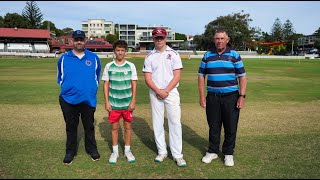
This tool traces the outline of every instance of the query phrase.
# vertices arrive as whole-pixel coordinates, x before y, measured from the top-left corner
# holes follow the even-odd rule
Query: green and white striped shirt
[[[136,69],[135,65],[128,61],[124,61],[126,62],[121,65],[117,65],[114,60],[106,65],[101,79],[105,81],[110,81],[110,83],[109,88],[110,86],[109,95],[109,101],[112,106],[112,109],[117,110],[121,110],[128,109],[128,107],[132,99],[132,95],[131,82],[133,80],[138,80]]]

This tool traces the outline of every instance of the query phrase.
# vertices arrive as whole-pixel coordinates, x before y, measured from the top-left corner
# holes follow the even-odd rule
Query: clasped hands
[[[161,90],[157,92],[156,97],[160,100],[162,100],[165,99],[167,96],[168,98],[169,92],[164,89],[159,89]]]

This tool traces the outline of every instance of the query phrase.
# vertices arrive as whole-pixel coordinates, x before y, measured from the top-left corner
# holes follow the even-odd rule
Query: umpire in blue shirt
[[[61,87],[61,92],[59,97],[59,101],[63,114],[66,127],[66,133],[67,137],[66,144],[66,153],[63,162],[66,165],[70,165],[77,153],[78,146],[77,137],[77,132],[80,116],[81,118],[85,133],[85,150],[90,155],[92,160],[96,161],[100,159],[100,155],[98,151],[95,138],[94,115],[96,109],[97,99],[97,92],[100,79],[101,64],[98,56],[85,48],[86,37],[84,31],[77,30],[72,33],[73,43],[73,49],[63,54],[59,59],[57,65],[57,82]]]

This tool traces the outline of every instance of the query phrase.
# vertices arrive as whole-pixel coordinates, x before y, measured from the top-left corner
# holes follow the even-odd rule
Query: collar
[[[231,48],[227,46],[225,50],[222,54],[226,53],[230,53],[230,52],[232,49]],[[209,50],[212,52],[218,54],[217,50],[215,49],[217,48],[213,48]]]
[[[72,49],[68,51],[67,55],[70,56],[76,56],[73,52],[72,50],[74,49]],[[86,54],[82,57],[85,57],[88,52],[88,51],[85,47],[84,49],[84,54]]]
[[[167,44],[166,47],[165,51],[172,51],[174,49],[170,48]],[[152,50],[155,52],[160,52],[155,48]]]

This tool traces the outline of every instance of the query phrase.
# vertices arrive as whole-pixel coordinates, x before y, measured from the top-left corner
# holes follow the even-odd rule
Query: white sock
[[[112,146],[113,150],[113,152],[118,154],[118,145],[114,145],[116,146]]]
[[[130,150],[130,144],[129,146],[125,145],[125,152],[129,152]]]

